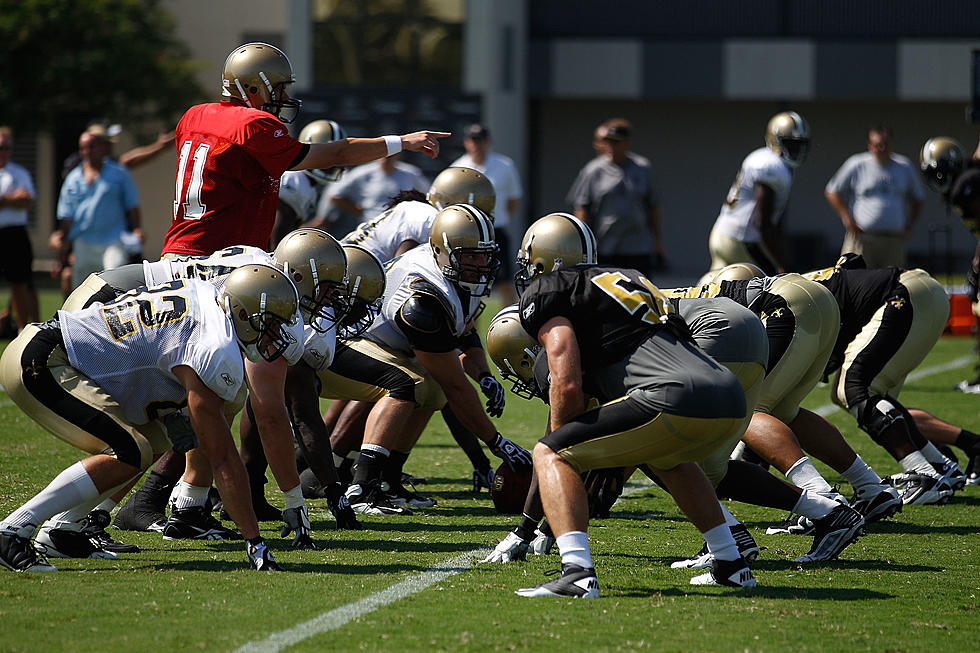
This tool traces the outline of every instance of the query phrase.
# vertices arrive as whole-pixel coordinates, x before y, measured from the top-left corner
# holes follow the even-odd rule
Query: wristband
[[[387,135],[383,136],[387,150],[387,156],[391,156],[402,151],[402,141],[400,136],[396,135]]]

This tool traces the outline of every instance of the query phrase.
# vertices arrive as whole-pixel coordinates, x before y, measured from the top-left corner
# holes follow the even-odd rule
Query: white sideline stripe
[[[237,649],[235,653],[275,653],[311,637],[339,628],[351,621],[397,601],[417,593],[452,575],[466,571],[491,551],[490,547],[484,546],[458,556],[356,602],[345,605],[320,615],[293,627],[273,634],[262,640],[249,642]],[[647,489],[654,484],[644,478],[626,485],[622,496],[627,496]]]
[[[962,367],[974,361],[975,356],[964,356],[953,360],[945,364],[919,369],[914,371],[907,376],[907,381],[915,381],[936,374],[948,371]],[[812,411],[826,418],[842,408],[832,403],[827,403],[816,408]]]

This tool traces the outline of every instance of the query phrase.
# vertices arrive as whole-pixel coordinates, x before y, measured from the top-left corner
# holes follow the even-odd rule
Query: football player
[[[904,504],[927,504],[943,502],[966,480],[961,470],[923,436],[909,412],[897,399],[905,378],[926,356],[942,333],[948,318],[949,302],[943,287],[923,270],[904,270],[893,267],[873,270],[863,269],[863,259],[858,255],[844,254],[834,266],[802,275],[830,289],[840,308],[841,329],[824,373],[828,377],[836,372],[832,385],[832,400],[855,417],[860,428],[892,455],[905,471],[889,478],[901,493]]]
[[[286,235],[312,219],[321,193],[327,184],[339,180],[345,171],[343,167],[336,166],[326,169],[288,170],[281,176],[277,211],[270,244],[273,250]],[[334,121],[326,120],[315,120],[304,127],[296,138],[303,143],[328,143],[345,138],[345,133],[342,127]],[[321,226],[310,222],[309,226],[318,228]]]
[[[492,222],[482,210],[464,203],[444,208],[434,219],[426,242],[394,260],[388,268],[386,289],[380,313],[361,338],[349,342],[344,352],[338,350],[327,376],[319,375],[325,391],[341,398],[378,401],[371,410],[348,496],[355,511],[377,514],[393,514],[383,480],[409,502],[431,502],[400,487],[401,467],[432,413],[448,404],[465,427],[488,445],[493,453],[513,466],[530,465],[530,454],[499,433],[485,414],[467,375],[477,380],[491,375],[473,323],[482,309],[482,298],[490,292],[497,264]],[[380,374],[398,382],[399,392],[385,390],[382,397],[371,393],[382,384]]]
[[[810,141],[810,130],[804,118],[794,111],[778,113],[769,120],[765,136],[766,146],[753,151],[743,161],[709,236],[709,250],[711,257],[711,269],[716,270],[733,263],[751,262],[769,274],[784,273],[779,246],[780,235],[779,222],[789,197],[794,172],[806,159]]]
[[[268,247],[276,213],[280,178],[286,170],[322,170],[368,162],[406,150],[439,156],[439,139],[451,135],[446,132],[422,131],[404,135],[363,139],[343,138],[327,142],[304,143],[290,136],[284,124],[293,122],[302,103],[289,96],[289,86],[296,81],[289,59],[278,49],[266,43],[248,43],[233,49],[223,64],[221,102],[196,105],[187,110],[176,127],[177,164],[173,221],[165,237],[163,252],[181,255],[206,255],[235,243],[261,248]]]
[[[30,540],[41,525],[37,546],[49,555],[65,557],[116,557],[96,548],[81,531],[80,521],[92,508],[147,468],[154,458],[171,447],[168,435],[185,450],[198,442],[210,462],[229,511],[246,540],[249,562],[257,570],[279,570],[259,533],[246,486],[245,472],[227,424],[244,399],[245,373],[241,355],[276,360],[286,348],[290,338],[284,327],[294,321],[299,299],[292,283],[278,269],[250,264],[231,273],[220,293],[211,283],[184,279],[139,289],[79,311],[59,311],[53,320],[30,326],[8,346],[0,362],[0,380],[16,404],[56,436],[92,455],[62,472],[47,487],[0,522],[0,563],[16,571],[54,571],[35,551]],[[166,416],[185,404],[194,430],[190,439],[169,427]]]

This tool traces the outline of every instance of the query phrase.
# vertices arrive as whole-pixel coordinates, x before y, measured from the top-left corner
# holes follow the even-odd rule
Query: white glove
[[[539,529],[535,529],[535,538],[531,541],[530,546],[531,552],[535,555],[546,555],[550,553],[555,543],[555,538],[545,534]]]
[[[305,504],[301,506],[284,510],[282,514],[284,522],[281,532],[281,536],[286,537],[291,531],[296,533],[291,545],[294,548],[305,548],[314,549],[316,548],[310,536],[311,527],[308,515],[308,509]]]
[[[520,560],[526,560],[526,555],[528,548],[528,543],[511,531],[482,562],[498,562],[503,563]]]

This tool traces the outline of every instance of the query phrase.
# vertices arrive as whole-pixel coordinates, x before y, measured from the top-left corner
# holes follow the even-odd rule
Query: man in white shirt
[[[10,160],[13,147],[13,131],[4,125],[0,130],[0,271],[11,287],[13,310],[19,329],[23,329],[28,323],[39,321],[37,299],[30,287],[33,257],[30,241],[26,229],[29,209],[34,205],[35,190],[30,173],[24,168]]]
[[[429,188],[429,183],[418,167],[401,162],[399,153],[394,155],[348,170],[344,178],[325,194],[341,211],[354,217],[358,223],[373,218],[382,212],[388,199],[404,190],[414,189],[424,193]],[[322,197],[317,212],[317,218],[326,215],[329,209],[324,205],[327,200]]]
[[[841,254],[851,252],[862,255],[870,269],[891,266],[903,267],[906,262],[905,244],[913,225],[920,215],[924,204],[924,193],[914,166],[906,157],[892,152],[892,134],[890,128],[878,124],[869,130],[868,151],[850,156],[829,181],[825,189],[825,195],[832,208],[838,213],[846,230]]]
[[[496,240],[500,248],[502,262],[497,280],[512,278],[514,257],[511,245],[511,223],[517,219],[517,212],[523,193],[519,173],[512,159],[493,151],[489,130],[481,124],[472,124],[465,129],[463,143],[466,153],[453,162],[450,166],[472,168],[484,174],[492,182],[496,196],[496,203],[492,213]],[[506,301],[513,301],[510,284],[504,283],[497,287],[509,293]],[[521,229],[523,225],[517,224],[515,229]]]

